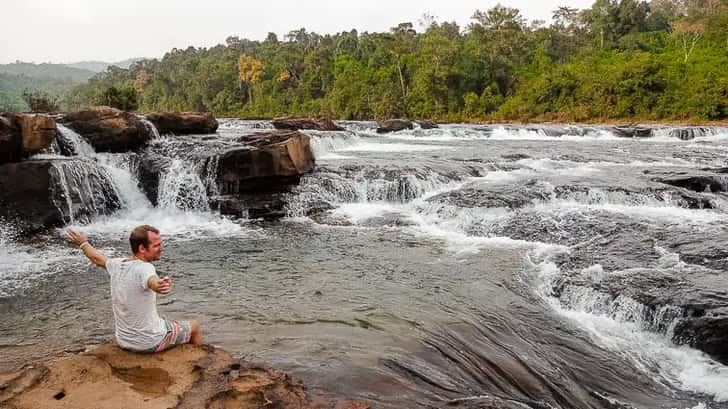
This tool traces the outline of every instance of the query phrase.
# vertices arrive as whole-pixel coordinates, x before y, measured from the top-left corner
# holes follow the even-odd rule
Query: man
[[[86,234],[69,229],[67,233],[69,239],[79,246],[92,263],[107,270],[110,276],[112,305],[115,319],[115,334],[118,345],[124,349],[148,353],[160,352],[179,344],[190,343],[201,346],[203,338],[199,324],[195,321],[176,321],[159,318],[156,307],[156,294],[168,294],[171,290],[171,281],[169,277],[159,278],[154,267],[151,263],[160,259],[163,248],[159,230],[151,226],[143,225],[135,228],[131,233],[129,239],[133,255],[127,258],[108,259],[88,242]]]

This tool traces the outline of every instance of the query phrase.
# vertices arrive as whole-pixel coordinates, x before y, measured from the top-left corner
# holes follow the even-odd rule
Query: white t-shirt
[[[118,344],[123,348],[135,350],[146,350],[154,347],[162,340],[166,333],[166,327],[163,320],[159,317],[156,307],[156,293],[147,287],[148,279],[157,274],[152,264],[138,260],[130,260],[121,258],[107,259],[106,268],[110,276],[112,305],[115,319],[115,333]]]

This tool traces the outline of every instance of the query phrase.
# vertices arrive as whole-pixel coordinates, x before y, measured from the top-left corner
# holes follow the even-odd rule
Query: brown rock
[[[253,191],[277,191],[283,186],[297,183],[300,176],[313,170],[315,163],[308,136],[296,131],[272,131],[244,137],[239,140],[249,146],[232,149],[220,155],[218,159],[218,182],[221,194],[236,194]]]
[[[35,114],[18,114],[17,121],[21,130],[22,136],[22,148],[28,154],[33,154],[43,150],[49,148],[54,141],[57,133],[55,119],[47,115]]]
[[[98,152],[125,152],[137,149],[143,146],[153,137],[152,133],[135,114],[108,107],[97,107],[66,114],[61,120],[64,124],[83,136]]]
[[[212,113],[196,112],[184,112],[180,113],[168,112],[157,112],[144,115],[148,120],[154,124],[160,134],[173,134],[177,135],[198,134],[206,134],[215,133],[218,127],[218,123]]]
[[[388,120],[382,121],[378,123],[377,133],[387,133],[399,131],[407,129],[413,129],[414,127],[412,121],[404,119],[392,119]]]
[[[341,131],[345,129],[337,125],[330,119],[326,118],[302,118],[282,117],[280,118],[274,118],[271,122],[276,129],[283,130],[307,130],[330,131]]]
[[[323,407],[311,403],[303,385],[281,371],[233,358],[223,350],[204,346],[184,345],[162,353],[150,355],[125,351],[114,345],[106,344],[86,353],[63,358],[47,364],[28,368],[16,374],[0,375],[0,407],[19,409],[73,408],[78,409],[110,409],[115,408],[156,409],[168,408],[187,409],[212,408],[285,408],[311,409]],[[365,408],[368,406],[351,403],[348,408]]]
[[[432,121],[428,120],[420,120],[415,122],[420,126],[421,129],[434,129],[439,128],[438,124]]]

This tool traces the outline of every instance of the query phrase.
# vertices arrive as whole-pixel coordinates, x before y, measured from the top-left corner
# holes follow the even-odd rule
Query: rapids
[[[139,189],[139,156],[135,154],[99,154],[71,130],[62,127],[58,149],[76,156],[59,167],[60,187],[88,196],[89,215],[67,223],[89,233],[95,246],[113,257],[127,254],[126,235],[133,226],[149,222],[162,230],[166,248],[157,270],[173,278],[173,293],[158,300],[162,315],[200,320],[209,341],[234,353],[287,370],[315,390],[370,402],[375,407],[476,407],[490,397],[508,399],[524,408],[728,408],[728,368],[675,334],[697,308],[728,308],[727,196],[723,191],[694,191],[660,182],[665,178],[727,166],[728,130],[710,127],[691,140],[680,139],[685,132],[661,126],[649,138],[624,138],[609,127],[491,126],[450,125],[377,136],[374,123],[341,121],[344,132],[309,132],[318,170],[305,176],[288,199],[288,217],[280,221],[236,220],[218,215],[209,204],[216,194],[213,161],[197,161],[191,152],[212,150],[244,134],[271,127],[267,121],[222,120],[217,136],[157,137],[146,150],[167,166],[154,201]],[[112,339],[113,329],[107,277],[64,241],[61,230],[29,239],[16,236],[13,225],[3,223],[0,232],[0,370],[13,369],[30,360],[83,348]],[[101,215],[90,205],[119,207],[112,215]],[[107,186],[83,185],[94,172]]]

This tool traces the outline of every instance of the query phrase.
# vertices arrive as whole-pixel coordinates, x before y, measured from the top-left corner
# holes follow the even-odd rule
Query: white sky
[[[499,0],[337,0],[272,0],[268,1],[228,0],[2,0],[0,6],[0,63],[8,63],[17,60],[33,62],[74,62],[82,60],[98,60],[113,62],[133,57],[160,57],[171,48],[206,47],[222,43],[231,35],[257,40],[263,40],[269,31],[276,33],[281,40],[288,31],[302,27],[320,34],[334,33],[354,28],[361,32],[385,31],[401,22],[417,22],[425,12],[436,17],[438,21],[455,21],[464,27],[477,9],[485,10],[497,4]],[[557,6],[564,5],[580,8],[590,7],[594,0],[500,0],[501,4],[520,9],[525,18],[550,21],[552,12]]]

